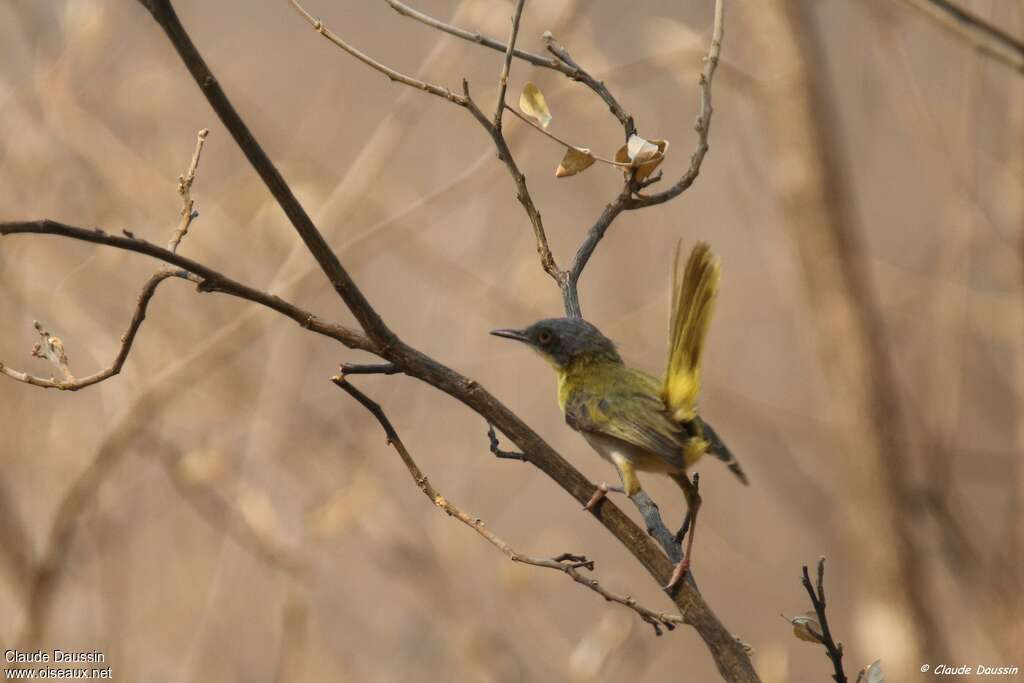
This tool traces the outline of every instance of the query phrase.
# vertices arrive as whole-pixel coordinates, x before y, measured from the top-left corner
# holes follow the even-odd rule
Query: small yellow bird
[[[707,452],[723,461],[744,484],[748,483],[744,472],[716,432],[697,413],[702,351],[712,315],[720,277],[720,263],[707,243],[697,242],[684,266],[681,256],[681,244],[677,246],[673,282],[668,362],[663,381],[624,364],[614,344],[593,325],[579,318],[543,319],[522,330],[494,330],[492,334],[526,343],[553,366],[558,379],[558,400],[566,421],[605,459],[616,467],[623,486],[611,486],[603,482],[585,508],[592,509],[612,490],[632,496],[642,488],[635,472],[646,471],[666,474],[678,483],[686,496],[690,522],[687,550],[667,587],[675,585],[684,575],[691,561],[693,535],[701,496],[685,472]]]

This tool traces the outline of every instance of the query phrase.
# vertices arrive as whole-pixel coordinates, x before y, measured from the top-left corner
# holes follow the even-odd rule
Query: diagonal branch
[[[918,10],[939,26],[971,44],[973,48],[998,60],[1020,73],[1024,73],[1024,42],[968,11],[947,0],[903,0],[904,3]]]
[[[354,282],[279,172],[239,115],[200,54],[176,14],[170,0],[139,0],[165,32],[201,91],[283,210],[309,251],[336,291],[349,308],[368,337],[377,345],[385,346],[395,337]]]
[[[608,106],[611,112],[623,125],[626,139],[636,131],[632,117],[625,111],[601,80],[596,79],[572,59],[564,47],[558,44],[550,32],[545,32],[542,37],[554,58],[522,50],[513,46],[512,55],[535,66],[551,69],[560,72],[572,80],[583,83],[597,94]],[[385,0],[398,14],[413,19],[431,27],[454,36],[489,48],[504,53],[508,53],[509,45],[484,36],[477,32],[464,29],[444,22],[419,11],[397,0]]]
[[[401,83],[453,102],[457,104],[464,105],[460,98],[447,88],[422,81],[397,71],[375,60],[349,44],[336,34],[331,31],[318,19],[313,16],[301,5],[295,0],[288,0],[290,5],[323,37],[360,61],[374,69],[386,75],[390,80]]]
[[[401,368],[405,374],[421,380],[459,400],[493,424],[511,439],[533,463],[580,503],[588,501],[597,488],[545,442],[517,416],[476,382],[443,365],[401,341],[390,331],[347,274],[285,182],[228,100],[175,14],[169,0],[140,0],[160,24],[211,105],[264,181],[329,279],[369,336],[369,340],[356,333],[370,349]],[[671,597],[683,615],[685,623],[694,627],[706,645],[720,673],[729,680],[745,683],[759,680],[745,649],[728,631],[693,586],[686,583]],[[667,558],[633,521],[614,505],[607,502],[592,513],[662,586],[667,581],[674,568]]]
[[[238,282],[205,265],[139,238],[110,234],[98,229],[90,230],[44,219],[39,221],[13,222],[0,222],[0,237],[18,234],[33,234],[56,235],[114,247],[147,255],[179,267],[201,279],[198,288],[204,292],[221,292],[265,306],[294,320],[303,327],[317,333],[334,339],[351,348],[375,352],[379,349],[377,345],[361,333],[334,323],[329,323],[281,298]]]
[[[661,636],[661,626],[671,630],[678,624],[683,623],[683,616],[655,612],[639,604],[630,596],[617,594],[607,590],[595,579],[584,576],[579,570],[584,568],[592,571],[595,563],[585,557],[567,553],[551,558],[534,557],[518,552],[488,528],[480,518],[469,514],[457,506],[437,491],[420,469],[402,441],[381,406],[345,379],[343,375],[335,375],[330,381],[345,391],[372,414],[384,430],[388,444],[394,447],[418,487],[437,507],[472,529],[514,562],[562,571],[576,582],[599,594],[607,600],[628,607],[640,615],[643,620],[652,625],[657,635]]]
[[[559,44],[551,32],[547,30],[542,37],[548,49],[566,68],[563,72],[572,80],[583,83],[598,95],[606,104],[611,112],[620,122],[624,129],[626,139],[637,132],[633,117],[626,112],[602,81],[595,78],[581,67],[570,55],[565,47]]]

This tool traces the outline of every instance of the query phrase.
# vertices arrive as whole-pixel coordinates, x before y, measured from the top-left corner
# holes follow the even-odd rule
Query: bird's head
[[[607,362],[622,363],[621,359],[612,341],[603,335],[594,325],[579,318],[555,318],[541,320],[521,330],[507,329],[495,330],[490,334],[526,343],[559,370],[565,370],[580,361],[589,362]]]

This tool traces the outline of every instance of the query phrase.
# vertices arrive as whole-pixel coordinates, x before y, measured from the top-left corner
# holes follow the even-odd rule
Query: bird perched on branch
[[[691,560],[693,536],[700,499],[696,486],[685,473],[707,452],[722,460],[745,485],[748,481],[740,466],[716,432],[697,413],[702,353],[713,310],[720,277],[720,262],[706,243],[698,242],[683,265],[681,245],[677,246],[673,281],[668,360],[663,380],[624,364],[614,344],[592,324],[580,318],[543,319],[522,330],[495,330],[492,334],[526,343],[553,366],[558,379],[558,400],[568,425],[580,433],[603,458],[616,467],[623,486],[612,486],[602,482],[585,508],[591,510],[611,491],[620,491],[631,497],[642,488],[635,472],[640,471],[668,474],[683,490],[688,507],[689,535],[686,553],[666,588],[672,587],[685,575]]]

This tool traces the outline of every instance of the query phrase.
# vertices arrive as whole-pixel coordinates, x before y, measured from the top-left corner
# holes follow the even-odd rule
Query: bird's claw
[[[612,486],[603,482],[597,488],[592,496],[583,509],[586,511],[593,511],[600,502],[606,498],[608,492],[613,491],[622,492],[624,487],[616,486]]]
[[[664,590],[669,591],[679,584],[689,570],[690,563],[688,557],[681,560],[676,566],[673,573],[668,582],[664,587]]]

